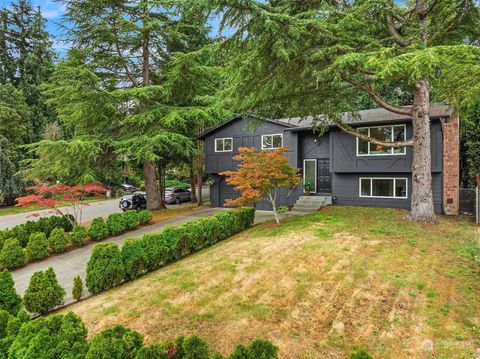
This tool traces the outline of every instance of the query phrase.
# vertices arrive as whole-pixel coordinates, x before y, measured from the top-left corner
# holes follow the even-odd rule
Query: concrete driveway
[[[106,217],[112,213],[121,212],[118,206],[119,202],[119,199],[113,199],[97,202],[93,202],[83,208],[83,217],[82,222],[88,222],[99,216]],[[54,214],[52,210],[46,209],[48,210],[41,210],[11,215],[0,216],[0,229],[10,228],[28,221],[36,220],[42,217],[47,217]],[[209,200],[210,192],[209,187],[203,187],[202,192],[204,200]],[[72,212],[70,207],[61,207],[60,210],[64,213],[70,213]],[[173,209],[175,205],[169,206],[168,207]],[[33,216],[34,214],[38,214],[38,216]]]

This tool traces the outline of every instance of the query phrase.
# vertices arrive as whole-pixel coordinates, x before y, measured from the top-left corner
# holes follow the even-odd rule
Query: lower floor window
[[[406,199],[408,191],[407,186],[408,186],[408,182],[406,178],[360,178],[359,185],[360,198],[361,197],[394,198],[401,198]]]

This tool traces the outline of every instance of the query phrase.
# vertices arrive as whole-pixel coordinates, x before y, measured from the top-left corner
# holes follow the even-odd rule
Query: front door
[[[317,185],[318,193],[322,193],[329,194],[331,193],[331,179],[330,172],[329,159],[319,159],[317,160],[318,166]]]
[[[311,190],[311,192],[316,193],[317,191],[317,160],[315,159],[305,159],[304,162],[303,174],[304,188],[307,183],[310,184]]]

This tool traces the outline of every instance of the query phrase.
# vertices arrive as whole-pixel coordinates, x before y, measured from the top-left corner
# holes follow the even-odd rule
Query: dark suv
[[[125,195],[120,199],[119,206],[121,210],[125,211],[130,210],[134,210],[139,211],[147,208],[147,200],[146,193],[144,192],[134,192],[133,194]]]

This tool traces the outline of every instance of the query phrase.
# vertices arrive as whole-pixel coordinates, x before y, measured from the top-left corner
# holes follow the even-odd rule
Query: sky
[[[32,0],[33,5],[40,8],[44,18],[47,20],[47,30],[52,36],[54,49],[60,57],[63,57],[68,49],[69,45],[65,41],[65,35],[63,29],[59,26],[62,20],[62,16],[65,12],[63,7],[57,2],[50,0]],[[211,19],[212,32],[212,36],[218,35],[220,19],[216,17]],[[9,6],[12,0],[0,0],[0,7]],[[222,35],[228,35],[228,31],[225,32]]]

